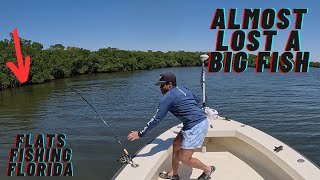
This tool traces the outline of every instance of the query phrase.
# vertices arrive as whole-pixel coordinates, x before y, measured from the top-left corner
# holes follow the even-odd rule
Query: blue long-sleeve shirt
[[[169,111],[174,115],[180,120],[182,121],[183,125],[183,131],[192,128],[192,127],[207,118],[202,108],[198,104],[200,101],[200,99],[192,93],[189,89],[185,88],[173,87],[162,97],[160,101],[159,106],[155,114],[143,129],[138,132],[139,137],[143,137],[146,133],[156,127],[159,122],[166,116]]]

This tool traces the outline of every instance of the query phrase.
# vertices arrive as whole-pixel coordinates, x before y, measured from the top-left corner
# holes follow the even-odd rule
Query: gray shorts
[[[187,149],[192,149],[201,148],[208,130],[208,128],[209,124],[207,118],[190,129],[188,130],[182,130],[181,132],[183,136],[182,147],[180,148]]]

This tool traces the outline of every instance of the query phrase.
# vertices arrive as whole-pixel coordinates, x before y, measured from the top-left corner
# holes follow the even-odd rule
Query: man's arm
[[[193,93],[192,93],[195,100],[196,100],[196,101],[198,105],[201,101],[201,100],[198,96]]]
[[[173,98],[168,96],[166,96],[162,98],[159,104],[159,108],[157,110],[155,114],[143,129],[138,132],[139,137],[143,137],[147,132],[151,130],[158,125],[158,124],[167,114],[171,107],[173,102]]]

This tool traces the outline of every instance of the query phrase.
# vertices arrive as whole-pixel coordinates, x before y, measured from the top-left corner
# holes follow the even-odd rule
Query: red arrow
[[[20,82],[23,83],[27,81],[28,79],[29,72],[30,66],[30,56],[26,56],[25,59],[25,64],[23,63],[23,59],[20,46],[20,42],[17,29],[14,29],[13,32],[14,43],[16,52],[16,55],[18,63],[18,67],[12,62],[7,62],[6,64],[11,70],[15,75]]]

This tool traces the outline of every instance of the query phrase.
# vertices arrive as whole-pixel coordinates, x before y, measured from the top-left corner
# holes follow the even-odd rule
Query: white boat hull
[[[203,147],[196,152],[193,157],[197,157],[206,164],[216,166],[216,171],[211,175],[212,179],[231,180],[257,180],[261,179],[272,180],[320,180],[320,169],[314,164],[306,158],[284,143],[261,131],[233,120],[227,120],[216,115],[208,117],[210,125]],[[172,146],[172,142],[182,127],[182,123],[168,130],[159,136],[139,151],[133,159],[135,163],[139,164],[139,167],[134,168],[129,165],[124,166],[113,178],[119,180],[147,180],[162,179],[158,176],[160,172],[167,171],[171,168]],[[179,168],[179,173],[180,179],[196,179],[203,171],[196,169],[181,164]],[[283,146],[279,152],[274,151],[275,147]]]

